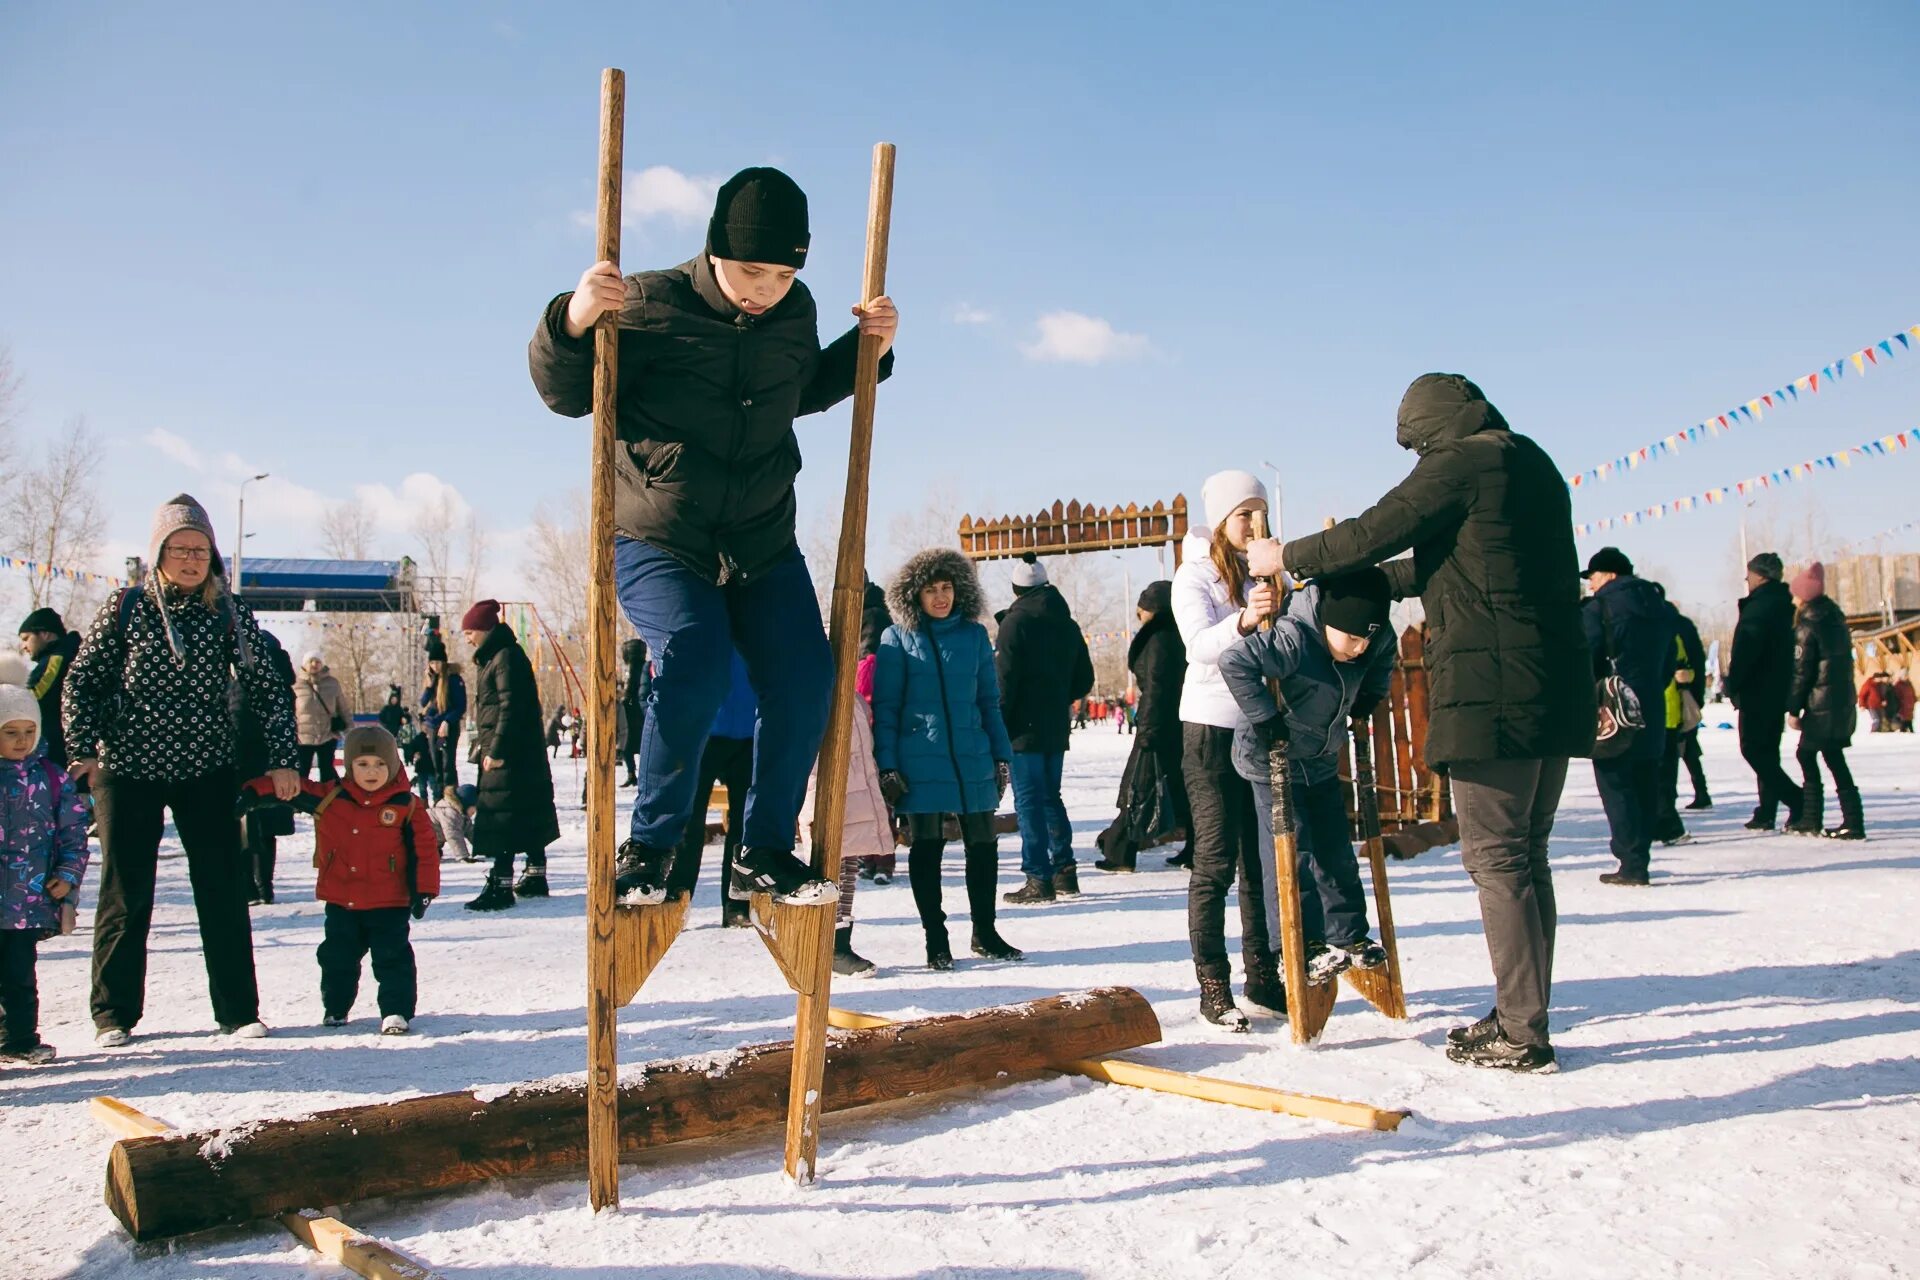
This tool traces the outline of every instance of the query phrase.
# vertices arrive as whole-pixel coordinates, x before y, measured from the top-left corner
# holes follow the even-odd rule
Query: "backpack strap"
[[[63,770],[50,758],[43,755],[40,759],[40,763],[49,787],[53,795],[53,802],[57,810],[61,788],[61,782],[65,775]]]
[[[126,587],[119,590],[116,604],[117,628],[123,640],[127,634],[130,621],[140,595],[140,588]]]

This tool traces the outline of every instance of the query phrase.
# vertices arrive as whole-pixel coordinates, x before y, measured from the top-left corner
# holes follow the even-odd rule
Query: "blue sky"
[[[407,501],[447,486],[480,511],[501,546],[489,585],[510,589],[512,549],[537,503],[585,484],[586,429],[543,410],[526,379],[523,347],[541,305],[590,262],[598,69],[628,71],[627,163],[661,199],[626,229],[626,268],[676,264],[698,251],[703,222],[671,197],[753,163],[782,165],[810,192],[815,248],[804,276],[835,327],[857,288],[871,143],[900,146],[890,286],[904,313],[897,377],[882,392],[874,476],[875,558],[892,519],[941,491],[968,509],[1030,509],[1056,497],[1113,502],[1198,493],[1211,470],[1282,463],[1291,529],[1359,510],[1411,465],[1392,440],[1393,410],[1408,380],[1430,368],[1464,371],[1569,471],[1644,444],[1920,321],[1914,68],[1920,65],[1920,13],[1909,4],[1609,6],[1603,15],[1542,6],[1100,6],[508,5],[158,6],[10,4],[0,14],[0,330],[25,380],[34,433],[84,413],[106,442],[114,554],[139,544],[156,501],[193,488],[229,531],[238,467],[274,472],[248,505],[253,555],[313,552],[317,509],[363,488],[387,515],[396,553]],[[1919,352],[1756,426],[1578,497],[1576,519],[1596,519],[1920,424]],[[1920,455],[1815,480],[1754,514],[1833,543],[1913,519]],[[1689,599],[1732,595],[1736,517],[1725,509],[1671,520],[1614,539]],[[840,500],[846,409],[801,423],[803,526]],[[1045,345],[1040,320],[1063,312],[1097,323]]]

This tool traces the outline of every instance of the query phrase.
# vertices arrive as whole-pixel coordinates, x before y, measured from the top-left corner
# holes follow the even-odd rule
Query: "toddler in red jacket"
[[[393,737],[382,726],[356,726],[345,737],[346,778],[338,782],[305,781],[293,807],[314,817],[316,897],[326,903],[324,937],[318,949],[325,1026],[344,1026],[358,991],[362,958],[371,952],[383,1035],[405,1035],[416,1012],[417,972],[409,937],[409,916],[418,920],[440,888],[440,847],[427,807],[413,794]],[[263,778],[246,784],[251,795],[271,797],[271,781]]]

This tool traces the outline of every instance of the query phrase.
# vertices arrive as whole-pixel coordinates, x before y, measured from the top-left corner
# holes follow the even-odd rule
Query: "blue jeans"
[[[681,843],[693,806],[700,761],[717,712],[729,688],[732,651],[739,650],[758,700],[752,780],[742,827],[745,847],[791,851],[808,779],[824,733],[831,701],[833,661],[807,565],[797,547],[772,567],[748,579],[713,585],[670,555],[642,541],[622,537],[615,542],[615,580],[622,609],[648,645],[655,673],[640,743],[637,798],[632,814],[632,838],[652,849],[672,849]]]
[[[1011,764],[1011,779],[1022,843],[1021,866],[1027,876],[1050,880],[1055,872],[1075,865],[1072,829],[1061,795],[1064,752],[1015,752]]]
[[[1336,778],[1308,786],[1296,775],[1292,786],[1297,840],[1296,880],[1304,941],[1346,946],[1369,935],[1366,904],[1349,827],[1344,791]],[[1265,781],[1252,782],[1265,865],[1273,866],[1272,790]],[[1269,876],[1265,896],[1270,935],[1278,952],[1281,935],[1276,876]]]

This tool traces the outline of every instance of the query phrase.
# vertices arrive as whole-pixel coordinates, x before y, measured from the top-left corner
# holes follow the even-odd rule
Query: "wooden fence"
[[[1127,506],[1097,507],[1092,504],[1054,502],[1051,508],[1029,516],[962,517],[958,527],[961,551],[976,561],[1016,558],[1030,552],[1038,556],[1172,545],[1176,566],[1180,561],[1180,543],[1188,531],[1188,504],[1184,495],[1176,495],[1171,504],[1157,500],[1147,509],[1131,502]]]
[[[1395,853],[1405,856],[1458,839],[1446,776],[1433,770],[1424,759],[1430,697],[1424,628],[1410,625],[1400,636],[1400,660],[1393,672],[1388,698],[1374,711],[1372,723],[1373,758],[1382,829]],[[1356,798],[1352,789],[1353,767],[1351,743],[1339,775],[1348,789],[1349,814],[1356,813]]]

